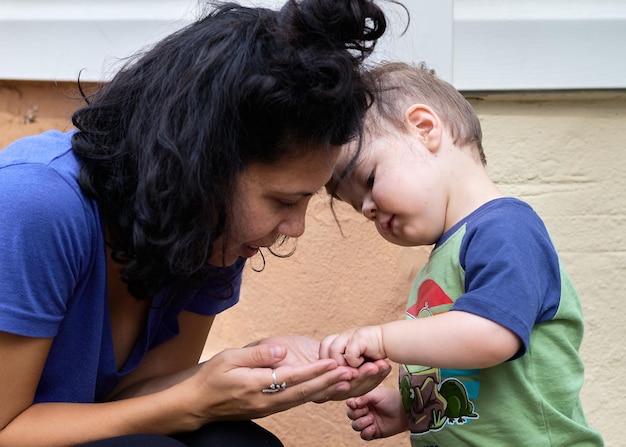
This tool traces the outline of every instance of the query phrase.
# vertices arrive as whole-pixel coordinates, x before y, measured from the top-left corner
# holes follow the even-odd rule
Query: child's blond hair
[[[399,62],[382,63],[369,70],[369,80],[372,84],[372,89],[375,93],[375,98],[373,106],[368,112],[366,127],[369,132],[376,133],[385,132],[389,128],[388,123],[400,131],[405,131],[404,114],[408,107],[417,103],[424,104],[433,109],[443,122],[452,137],[454,144],[461,146],[470,146],[476,149],[482,163],[487,164],[482,145],[482,132],[479,120],[473,108],[461,93],[453,86],[437,77],[434,70],[427,67],[424,63],[417,65],[411,65]]]

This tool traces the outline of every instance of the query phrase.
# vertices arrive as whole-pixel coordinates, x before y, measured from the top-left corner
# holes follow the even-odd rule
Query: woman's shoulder
[[[7,207],[19,207],[25,211],[35,206],[42,212],[48,209],[57,209],[66,212],[73,206],[83,207],[91,207],[88,199],[82,194],[78,181],[79,162],[71,147],[71,132],[50,131],[37,135],[23,138],[16,141],[0,152],[0,201]]]
[[[0,205],[3,215],[0,232],[4,237],[16,241],[23,239],[36,239],[43,247],[47,243],[68,246],[83,247],[80,251],[93,247],[93,241],[99,238],[101,226],[97,204],[83,194],[78,183],[79,162],[71,149],[71,134],[54,131],[19,140],[0,152]]]

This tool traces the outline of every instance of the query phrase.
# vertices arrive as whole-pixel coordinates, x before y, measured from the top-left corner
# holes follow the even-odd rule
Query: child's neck
[[[482,206],[486,203],[497,198],[504,197],[504,195],[490,178],[484,166],[469,153],[459,149],[458,155],[453,157],[449,174],[449,188],[448,203],[446,219],[446,230],[451,227],[460,220]]]

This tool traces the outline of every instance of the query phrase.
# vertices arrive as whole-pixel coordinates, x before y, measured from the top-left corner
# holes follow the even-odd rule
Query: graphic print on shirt
[[[468,391],[463,383],[456,378],[450,377],[442,380],[443,369],[411,365],[403,365],[400,370],[399,383],[403,406],[408,418],[410,431],[414,434],[422,434],[440,430],[448,424],[464,425],[469,419],[478,419],[479,415],[474,410],[474,405],[469,397]],[[416,303],[407,309],[407,318],[422,318],[448,311],[454,302],[433,279],[427,279],[419,286]]]

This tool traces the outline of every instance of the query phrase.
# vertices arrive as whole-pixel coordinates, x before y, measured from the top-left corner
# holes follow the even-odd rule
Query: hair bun
[[[319,47],[325,46],[329,49],[346,49],[353,50],[353,54],[359,63],[373,51],[376,41],[385,31],[387,25],[384,13],[372,0],[290,0],[282,7],[279,19],[279,25],[282,29],[291,46],[303,48],[312,46]]]

